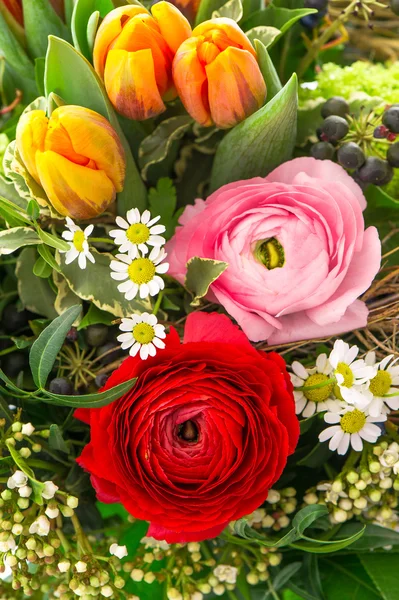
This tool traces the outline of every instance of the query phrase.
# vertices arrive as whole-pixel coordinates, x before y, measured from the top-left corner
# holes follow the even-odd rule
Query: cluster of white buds
[[[257,530],[266,529],[271,529],[274,531],[279,531],[289,526],[291,522],[291,515],[296,512],[297,506],[296,490],[292,487],[288,487],[278,491],[270,488],[265,505],[261,508],[256,510],[247,517],[248,524]]]

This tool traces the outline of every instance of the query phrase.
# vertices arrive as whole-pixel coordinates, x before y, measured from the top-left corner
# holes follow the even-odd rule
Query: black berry
[[[105,373],[101,374],[100,374],[95,377],[95,385],[99,388],[103,387],[106,383],[109,377],[109,375]]]
[[[385,125],[381,125],[377,127],[374,130],[373,134],[374,138],[379,139],[386,139],[389,132],[389,131]]]
[[[67,395],[71,395],[74,393],[74,389],[72,383],[67,379],[63,377],[58,377],[50,381],[49,387],[49,391],[55,394]]]
[[[393,176],[393,172],[392,168],[388,163],[388,162],[377,157],[368,157],[364,164],[358,171],[358,176],[361,181],[379,186],[389,183]]]
[[[334,148],[331,144],[327,142],[322,141],[313,145],[310,151],[313,158],[324,160],[329,159],[329,160],[333,158],[334,152]]]
[[[66,340],[70,342],[74,342],[77,341],[78,337],[78,333],[76,328],[74,327],[72,327],[69,331],[66,336]]]
[[[357,169],[361,167],[364,163],[366,159],[364,154],[361,148],[357,144],[353,142],[349,142],[340,147],[337,154],[337,158],[340,165],[347,169]]]
[[[321,109],[321,114],[323,118],[326,118],[333,115],[343,117],[348,114],[350,109],[348,104],[346,100],[339,96],[334,96],[327,100],[323,105]]]
[[[317,27],[320,21],[320,13],[315,13],[304,16],[300,20],[300,22],[303,27],[307,29],[312,30],[316,27]]]
[[[393,133],[399,133],[399,104],[395,104],[388,108],[384,113],[382,119],[383,124]]]
[[[108,326],[100,324],[95,325],[91,325],[84,330],[85,339],[88,345],[93,347],[97,347],[102,345],[106,342],[108,335]]]
[[[109,342],[97,348],[96,354],[99,358],[99,362],[106,365],[111,363],[121,356],[120,346],[114,342]]]
[[[388,162],[392,167],[399,168],[399,142],[396,143],[390,146],[387,152],[387,158]]]
[[[347,134],[349,130],[349,126],[346,120],[339,116],[333,116],[333,115],[326,118],[323,123],[321,127],[322,132],[326,137],[329,142],[335,142],[344,138]]]
[[[27,326],[30,317],[30,313],[25,310],[19,311],[16,305],[12,304],[8,304],[4,309],[2,317],[2,325],[6,333],[13,333]]]

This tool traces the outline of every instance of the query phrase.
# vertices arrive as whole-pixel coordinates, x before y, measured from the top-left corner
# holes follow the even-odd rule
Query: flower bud
[[[138,582],[142,581],[144,577],[144,571],[143,571],[140,569],[133,569],[130,576],[131,576],[132,580]]]
[[[149,584],[151,584],[155,581],[156,577],[154,573],[151,571],[149,572],[147,572],[144,576],[144,581]]]
[[[28,172],[45,191],[50,202],[61,215],[82,219],[86,219],[99,215],[115,200],[116,193],[122,191],[125,174],[125,164],[124,151],[116,132],[103,116],[87,108],[71,105],[67,105],[56,108],[48,120],[43,110],[35,110],[22,114],[17,127],[16,144]],[[34,444],[32,448],[33,452],[42,450],[40,444]]]
[[[77,497],[73,496],[68,496],[67,499],[67,506],[73,509],[77,508],[79,503],[79,501]]]

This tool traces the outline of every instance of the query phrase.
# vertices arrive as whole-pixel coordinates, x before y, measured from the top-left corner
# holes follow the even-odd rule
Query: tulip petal
[[[208,95],[211,115],[216,126],[220,128],[230,128],[255,112],[263,105],[266,95],[266,86],[258,65],[254,57],[245,50],[230,47],[225,50],[210,64],[205,67],[208,80]]]
[[[154,64],[151,49],[144,49],[133,53],[118,49],[109,51],[107,59],[105,73],[105,85],[109,97],[118,112],[128,118],[135,120],[144,120],[158,115],[163,112],[166,108],[160,95],[155,77]]]
[[[192,31],[189,22],[177,8],[168,2],[160,1],[153,5],[151,9],[152,15],[156,20],[163,38],[171,50],[175,54],[182,43],[191,36]]]
[[[40,180],[36,165],[36,154],[37,150],[43,151],[44,147],[44,143],[49,121],[43,110],[35,110],[21,114],[16,131],[16,145],[23,161],[29,173],[40,186]]]
[[[76,219],[87,219],[101,214],[114,200],[116,195],[115,188],[112,182],[103,170],[95,170],[70,162],[66,158],[51,151],[37,152],[36,159],[41,184],[54,208],[62,215],[68,215]]]
[[[124,27],[129,21],[133,17],[139,14],[148,14],[148,11],[143,7],[136,5],[127,5],[115,9],[106,15],[99,28],[96,37],[93,52],[93,62],[95,70],[103,80],[106,58],[110,46],[122,31]]]
[[[231,45],[246,50],[256,57],[256,52],[249,39],[233,19],[221,17],[203,22],[194,29],[192,35],[195,36],[203,36],[207,39],[212,38],[218,30],[227,37]],[[219,48],[220,50],[224,50],[226,48]]]
[[[173,76],[176,88],[181,99],[188,113],[199,123],[204,126],[210,126],[212,122],[209,109],[208,94],[208,84],[205,69],[198,58],[197,51],[198,40],[192,37],[183,42],[176,54],[173,64]]]

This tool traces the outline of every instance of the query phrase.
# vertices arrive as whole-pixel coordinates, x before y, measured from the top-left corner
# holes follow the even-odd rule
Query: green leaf
[[[375,588],[372,581],[360,562],[359,558],[354,555],[345,557],[336,556],[329,558],[323,558],[319,563],[321,579],[324,592],[327,600],[381,600],[381,597]]]
[[[324,505],[310,505],[300,510],[295,516],[292,522],[293,527],[299,535],[302,535],[305,529],[309,527],[319,518],[329,513]]]
[[[144,180],[146,180],[150,166],[161,162],[165,159],[172,148],[173,142],[180,140],[191,126],[193,122],[192,118],[186,115],[169,118],[161,122],[152,133],[143,140],[139,149],[139,163],[141,170],[141,174]]]
[[[27,215],[33,220],[37,220],[40,214],[40,207],[36,200],[32,198],[28,203],[26,209]]]
[[[75,48],[85,56],[90,61],[92,57],[92,52],[88,42],[88,36],[87,34],[89,21],[93,13],[98,12],[102,19],[111,11],[115,8],[111,0],[77,0],[74,7],[71,23],[72,35]]]
[[[322,539],[306,540],[293,543],[292,546],[297,549],[316,554],[328,554],[339,551],[349,546],[361,538],[367,526],[363,526],[360,530],[348,538],[340,540],[326,540]]]
[[[62,436],[62,432],[57,424],[51,424],[50,429],[49,444],[52,449],[60,451],[66,454],[69,454],[69,448]]]
[[[131,301],[127,301],[122,293],[117,290],[118,282],[114,281],[110,276],[110,263],[114,258],[111,254],[98,252],[92,248],[91,251],[95,259],[95,264],[90,263],[85,271],[79,268],[77,261],[72,262],[68,265],[65,264],[65,256],[61,255],[56,259],[60,261],[62,272],[71,290],[81,299],[92,302],[100,309],[117,317],[127,317],[133,313],[152,312],[150,298],[144,299],[135,299]]]
[[[13,184],[20,197],[19,205],[24,209],[32,197],[36,199],[41,206],[48,207],[48,200],[44,191],[28,172],[16,147],[16,141],[14,140],[8,146],[4,155],[3,162],[3,167],[5,175]]]
[[[57,271],[58,272],[60,272],[60,268],[49,248],[47,245],[41,244],[43,245],[38,245],[37,250],[42,259],[45,261],[50,268],[50,274],[53,269]]]
[[[126,165],[126,175],[123,191],[117,195],[118,213],[124,215],[131,207],[137,207],[141,212],[146,206],[146,190],[135,163],[129,146],[121,128],[114,110],[107,96],[104,86],[91,65],[78,51],[65,41],[50,35],[46,60],[45,83],[46,94],[54,92],[63,98],[67,104],[76,104],[94,110],[108,119],[118,134],[125,151]]]
[[[42,494],[45,488],[44,484],[36,479],[33,470],[29,466],[26,461],[22,458],[18,450],[10,443],[9,444],[6,440],[6,444],[9,452],[15,463],[22,472],[28,477],[30,485],[32,489],[32,496],[33,501],[39,505],[43,505],[43,499]]]
[[[91,325],[98,324],[104,324],[110,326],[114,320],[114,316],[110,315],[109,313],[99,309],[98,307],[93,304],[91,304],[88,311],[81,321],[78,327],[78,331]]]
[[[27,41],[27,46],[31,55],[35,57],[41,57],[46,54],[47,46],[47,39],[49,35],[56,35],[63,38],[68,39],[69,35],[68,29],[54,10],[49,0],[22,0],[24,19],[24,28]]]
[[[265,47],[266,48],[272,44],[281,34],[280,30],[274,27],[263,26],[259,26],[253,28],[246,32],[247,37],[254,43],[256,39],[262,42]]]
[[[295,73],[281,91],[267,104],[251,116],[228,132],[220,144],[215,155],[211,177],[211,191],[215,190],[227,183],[256,176],[265,176],[275,168],[291,158],[296,138],[297,104],[297,78]]]
[[[398,564],[399,566],[398,556],[394,554],[385,553],[383,554],[364,554],[359,557],[362,564],[365,569],[384,600],[398,600]]]
[[[39,236],[43,243],[49,246],[58,250],[65,251],[69,251],[70,245],[66,241],[59,237],[49,233],[43,230],[38,227],[37,232]]]
[[[50,277],[52,273],[52,269],[48,263],[40,256],[39,256],[36,261],[33,267],[33,272],[36,276],[41,278],[46,279]]]
[[[208,292],[210,286],[225,270],[229,265],[225,262],[211,259],[196,257],[192,257],[187,264],[187,272],[185,282],[185,287],[194,294],[194,298],[191,304],[193,306],[198,306],[201,300]]]
[[[31,79],[34,85],[34,68],[33,64],[20,44],[10,30],[0,10],[0,43],[1,53],[9,65],[23,78]]]
[[[81,299],[70,289],[68,284],[64,277],[60,271],[60,267],[57,263],[58,269],[53,272],[53,280],[55,285],[57,289],[57,295],[55,301],[54,306],[59,316],[72,306],[79,304],[82,305]],[[81,317],[81,313],[74,322],[72,326],[76,326],[80,323]]]
[[[279,93],[282,88],[282,85],[276,70],[267,50],[263,42],[258,39],[255,39],[255,48],[257,52],[258,63],[266,84],[267,92],[267,96],[266,103],[269,103],[271,99]]]
[[[229,0],[218,9],[214,11],[211,18],[216,18],[221,17],[230,18],[238,23],[240,21],[243,15],[243,6],[241,0]]]
[[[351,546],[351,550],[359,552],[369,552],[370,550],[379,549],[389,546],[399,546],[399,532],[392,529],[386,528],[378,525],[368,524],[364,533],[360,539],[354,542]],[[350,537],[362,528],[359,523],[352,522],[350,523],[345,523],[340,529],[338,533],[338,537]]]
[[[5,254],[9,254],[24,246],[41,244],[41,242],[39,237],[33,229],[26,227],[14,227],[0,232],[0,255]]]
[[[93,51],[97,32],[100,22],[100,11],[96,11],[92,13],[88,21],[87,28],[87,42],[89,51],[92,55]]]
[[[198,10],[195,22],[195,26],[203,22],[203,21],[211,19],[214,12],[218,10],[225,4],[225,0],[201,0]]]
[[[261,9],[263,5],[263,0],[242,0],[243,8],[243,19],[247,19],[249,15],[256,11]]]
[[[151,188],[149,192],[149,207],[153,217],[160,215],[160,223],[166,227],[165,238],[170,239],[174,233],[177,224],[178,214],[175,214],[176,204],[176,189],[171,179],[167,178],[162,178],[158,180],[156,188]]]
[[[35,79],[37,88],[40,96],[44,96],[44,78],[45,64],[45,60],[44,55],[40,57],[35,59]]]
[[[317,468],[322,466],[333,454],[329,449],[328,444],[319,442],[313,444],[309,453],[299,460],[298,460],[297,464],[300,466],[305,466],[311,468]]]
[[[73,323],[78,316],[81,309],[80,304],[70,308],[64,313],[53,320],[51,324],[47,326],[34,343],[30,351],[29,360],[31,370],[34,382],[39,387],[44,388],[49,374],[51,371],[58,354],[64,342],[65,338]]]
[[[42,402],[62,406],[67,406],[75,408],[98,408],[107,405],[123,396],[126,393],[131,390],[135,383],[137,378],[133,378],[106,391],[83,395],[64,395],[54,394],[46,390],[43,390],[43,396],[40,398]]]
[[[282,588],[296,575],[301,568],[302,564],[301,562],[294,562],[287,565],[282,569],[278,573],[276,577],[272,581],[272,587],[275,592]],[[272,590],[267,591],[264,597],[264,600],[270,599],[272,596]]]
[[[274,27],[280,30],[282,34],[283,34],[295,24],[300,19],[307,15],[316,13],[318,10],[305,8],[289,9],[275,6],[272,1],[265,9],[257,11],[254,13],[240,25],[243,30],[246,31],[254,27],[261,26],[265,26]]]
[[[33,312],[51,319],[58,316],[54,308],[55,294],[47,280],[36,277],[33,273],[33,267],[37,258],[36,248],[28,247],[22,250],[17,260],[16,273],[18,280],[18,288],[19,296],[24,307]]]

